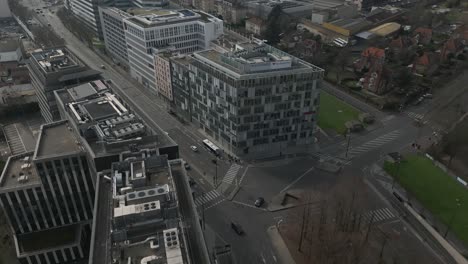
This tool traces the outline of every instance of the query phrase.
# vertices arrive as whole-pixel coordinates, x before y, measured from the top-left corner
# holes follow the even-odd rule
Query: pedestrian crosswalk
[[[325,162],[330,162],[335,163],[338,165],[347,165],[351,164],[351,161],[347,160],[339,159],[335,157],[328,154],[315,152],[310,154],[312,156],[319,159],[320,161]]]
[[[411,118],[415,120],[420,120],[424,118],[424,115],[422,114],[420,114],[412,112],[405,112],[406,115]]]
[[[370,211],[362,215],[363,221],[362,223],[368,224],[369,223],[372,221],[372,223],[380,222],[382,221],[391,219],[396,217],[393,213],[389,208],[381,208],[379,209]]]
[[[197,207],[204,205],[205,205],[211,201],[212,201],[220,197],[220,193],[216,190],[212,190],[208,192],[200,195],[200,196],[195,199],[195,203]]]
[[[233,181],[237,175],[238,172],[241,168],[241,166],[237,164],[232,164],[228,171],[227,172],[223,179],[223,182],[228,184],[232,184]]]
[[[353,157],[364,153],[375,149],[398,138],[401,134],[402,133],[398,130],[394,130],[394,131],[378,137],[370,141],[369,141],[358,147],[353,148],[348,151],[348,157]]]

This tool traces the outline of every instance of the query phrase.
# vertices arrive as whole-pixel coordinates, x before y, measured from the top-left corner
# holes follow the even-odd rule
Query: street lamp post
[[[444,236],[445,239],[448,234],[449,230],[452,225],[454,220],[455,220],[456,214],[457,214],[459,209],[461,205],[460,201],[457,197],[456,200],[456,207],[449,222],[446,230]]]
[[[350,144],[351,137],[349,128],[346,132],[347,141],[347,145],[345,155],[346,159],[348,157],[348,153]]]

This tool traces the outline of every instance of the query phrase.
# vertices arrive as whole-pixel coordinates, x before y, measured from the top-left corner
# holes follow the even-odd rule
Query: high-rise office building
[[[226,151],[235,155],[277,156],[290,150],[309,146],[314,142],[312,134],[316,123],[320,88],[322,84],[323,70],[317,67],[259,41],[234,44],[231,51],[207,50],[195,53],[185,58],[174,58],[171,70],[175,108],[185,116],[190,116],[191,120],[198,123],[200,127]],[[183,80],[188,77],[189,81]]]
[[[21,263],[28,264],[65,263],[86,259],[89,251],[90,225],[93,218],[93,213],[95,189],[95,177],[91,171],[89,161],[83,148],[68,121],[61,121],[41,126],[35,151],[15,156],[11,156],[8,160],[0,178],[0,203],[7,216],[13,235],[17,256]]]
[[[113,163],[111,170],[99,179],[101,202],[98,206],[98,213],[101,217],[95,219],[93,234],[94,242],[93,254],[90,263],[96,264],[125,263],[171,263],[177,264],[192,263],[211,263],[198,216],[188,179],[182,159],[168,160],[166,155],[158,155],[157,151],[149,149],[143,151],[122,153],[120,162]],[[105,245],[112,245],[108,249]]]
[[[89,156],[92,166],[92,170],[96,172],[109,169],[113,162],[119,161],[119,156],[122,151],[150,148],[157,148],[160,155],[167,154],[170,160],[179,158],[177,144],[162,131],[157,128],[151,127],[120,98],[112,92],[110,82],[98,80],[73,87],[56,91],[54,91],[61,118],[69,120],[72,128],[80,135],[80,139]]]
[[[108,41],[107,45],[112,54],[118,53],[123,54],[121,50],[126,49],[131,75],[144,85],[148,87],[156,93],[155,55],[162,52],[168,51],[180,53],[188,53],[205,49],[209,47],[211,41],[215,39],[221,35],[223,31],[223,24],[222,20],[200,11],[186,10],[155,10],[157,9],[140,10],[132,9],[133,16],[125,17],[115,10],[102,8],[101,12],[103,20],[103,26],[104,36]],[[122,33],[125,34],[126,43],[113,41],[113,39],[122,39]],[[117,57],[124,58],[126,55],[117,55]],[[121,20],[123,21],[123,30],[122,27]]]
[[[125,36],[124,25],[124,19],[132,16],[128,13],[115,7],[99,7],[100,19],[102,28],[103,36],[104,43],[107,51],[111,56],[116,61],[125,65],[128,65],[128,61],[127,48]]]
[[[42,115],[46,122],[58,121],[59,116],[58,110],[53,92],[55,90],[61,89],[65,86],[76,84],[98,78],[101,72],[90,69],[72,53],[64,47],[58,48],[50,48],[38,51],[32,53],[28,66],[32,85],[35,89]]]

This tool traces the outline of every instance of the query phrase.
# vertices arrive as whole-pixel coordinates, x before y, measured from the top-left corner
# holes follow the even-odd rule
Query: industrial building
[[[175,58],[172,69],[174,96],[174,102],[178,111],[185,116],[189,115],[192,121],[197,123],[205,133],[227,152],[237,156],[261,156],[268,155],[277,156],[299,146],[306,148],[314,143],[312,134],[317,118],[319,90],[322,84],[323,70],[317,67],[259,41],[235,44],[233,51],[223,53],[216,50],[201,51],[185,58]],[[184,76],[190,76],[189,86],[184,85]]]
[[[0,178],[0,203],[9,221],[13,236],[17,256],[20,262],[25,264],[66,263],[87,259],[89,250],[90,226],[93,216],[95,185],[94,178],[86,152],[67,120],[41,126],[35,151],[9,157]]]
[[[65,47],[51,48],[36,51],[32,53],[28,66],[31,82],[36,92],[42,116],[47,123],[59,120],[59,113],[53,92],[66,86],[73,85],[95,79],[99,78],[100,72],[90,69]]]

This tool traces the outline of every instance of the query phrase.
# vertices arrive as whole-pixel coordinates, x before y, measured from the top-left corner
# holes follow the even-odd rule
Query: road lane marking
[[[282,193],[289,189],[291,187],[304,177],[306,175],[310,172],[314,170],[314,167],[312,167],[309,169],[301,175],[291,183],[281,190],[280,193]]]

